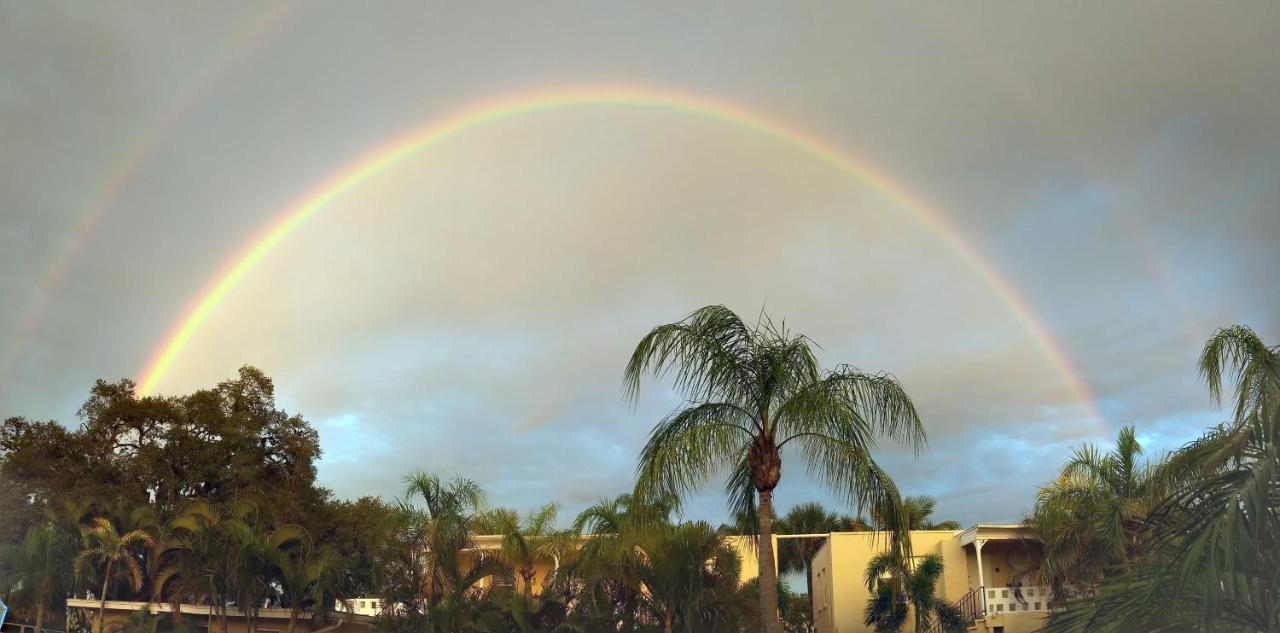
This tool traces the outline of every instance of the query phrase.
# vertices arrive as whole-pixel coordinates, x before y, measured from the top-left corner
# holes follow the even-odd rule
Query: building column
[[[986,539],[976,539],[974,543],[975,547],[978,570],[978,575],[979,587],[985,587],[984,571],[981,553],[982,549],[986,542]]]

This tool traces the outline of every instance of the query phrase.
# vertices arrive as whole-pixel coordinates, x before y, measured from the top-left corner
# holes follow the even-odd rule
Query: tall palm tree
[[[1248,327],[1236,326],[1217,331],[1206,344],[1200,359],[1200,370],[1214,399],[1220,401],[1225,391],[1231,402],[1231,418],[1174,454],[1166,468],[1175,490],[1151,512],[1141,536],[1144,552],[1140,560],[1104,582],[1096,594],[1068,604],[1066,612],[1051,620],[1046,630],[1056,632],[1156,630],[1280,631],[1280,511],[1280,400],[1280,346],[1268,346]]]
[[[926,437],[912,401],[894,376],[866,373],[845,365],[823,372],[806,337],[792,335],[764,316],[752,327],[724,306],[707,306],[681,321],[656,327],[638,343],[624,373],[625,392],[635,403],[643,375],[663,376],[671,371],[675,385],[691,404],[672,413],[654,427],[639,459],[637,489],[643,493],[686,494],[724,467],[731,471],[726,488],[734,511],[756,510],[761,610],[766,633],[782,632],[777,612],[777,577],[772,537],[773,493],[781,478],[783,449],[794,442],[808,469],[847,502],[881,508],[884,515],[897,516],[899,504],[896,486],[870,455],[877,435],[904,441],[919,449]],[[904,538],[899,546],[910,547]]]
[[[1077,449],[1063,467],[1058,479],[1038,491],[1033,521],[1046,548],[1041,570],[1056,585],[1066,582],[1090,586],[1137,555],[1139,547],[1139,536],[1147,515],[1165,496],[1168,482],[1159,464],[1142,461],[1143,448],[1137,439],[1135,429],[1130,426],[1120,431],[1114,448],[1105,454],[1095,446],[1085,445]]]
[[[908,617],[914,616],[914,631],[921,633],[927,631],[937,622],[944,633],[961,633],[968,628],[958,607],[936,596],[937,583],[943,573],[943,560],[938,554],[931,554],[915,559],[906,559],[898,551],[885,551],[873,557],[865,570],[865,584],[873,596],[864,611],[864,623],[873,627],[877,633],[896,633],[901,631]]]
[[[134,556],[134,549],[140,545],[151,545],[153,541],[152,536],[145,531],[136,529],[120,534],[110,520],[98,516],[82,531],[83,548],[74,559],[73,566],[75,574],[79,575],[85,563],[96,561],[104,566],[101,590],[99,594],[100,607],[96,624],[97,633],[102,633],[104,624],[105,606],[111,581],[114,573],[124,572],[125,577],[134,591],[140,590],[143,584],[143,570]]]
[[[71,588],[69,571],[75,552],[74,543],[52,523],[42,523],[30,528],[21,544],[7,546],[0,551],[0,591],[6,594],[15,604],[29,606],[35,610],[35,633],[41,633],[47,610],[59,599],[65,597]]]

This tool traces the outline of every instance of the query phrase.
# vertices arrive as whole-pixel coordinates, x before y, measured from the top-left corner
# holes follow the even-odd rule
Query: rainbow
[[[78,217],[47,268],[22,312],[18,325],[5,348],[5,354],[0,359],[0,391],[7,382],[6,378],[21,355],[23,347],[41,321],[51,299],[98,226],[121,192],[134,178],[163,141],[175,123],[181,119],[227,75],[277,31],[296,6],[292,3],[276,3],[269,6],[269,10],[256,12],[235,30],[204,70],[194,75],[198,78],[186,86],[162,113],[145,126],[143,130],[107,168],[89,203]]]
[[[911,193],[906,187],[869,163],[793,125],[758,114],[739,105],[685,92],[634,86],[591,86],[525,93],[477,103],[397,137],[369,151],[303,194],[246,243],[200,292],[148,360],[139,378],[139,395],[151,395],[198,330],[245,276],[292,232],[338,198],[406,158],[471,129],[497,121],[544,111],[589,107],[647,108],[673,111],[727,123],[777,139],[817,157],[865,182],[901,208],[910,212],[986,282],[992,292],[1034,340],[1075,397],[1100,424],[1103,420],[1089,391],[1064,350],[1009,281],[947,222],[943,215]]]

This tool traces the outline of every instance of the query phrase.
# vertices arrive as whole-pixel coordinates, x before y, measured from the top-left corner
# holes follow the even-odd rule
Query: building
[[[312,623],[312,613],[300,612],[294,628],[295,633],[366,633],[374,619],[369,615],[339,612],[331,614],[328,621]],[[105,603],[103,631],[110,631],[124,625],[132,615],[145,609],[157,615],[174,613],[174,605],[166,603],[152,603],[110,600]],[[97,599],[73,599],[67,600],[67,631],[82,629],[95,631],[100,603]],[[211,607],[204,605],[178,604],[178,611],[187,618],[196,631],[222,631],[216,614],[210,614]],[[289,609],[265,608],[258,612],[256,633],[289,633],[290,613]],[[226,633],[248,633],[249,628],[244,613],[233,607],[227,610]],[[76,627],[75,623],[82,623],[83,627]]]
[[[960,606],[974,633],[1025,633],[1040,629],[1049,609],[1049,589],[1040,584],[1039,570],[1044,551],[1033,529],[1023,525],[980,524],[965,530],[912,530],[910,537],[914,557],[936,554],[942,557],[944,569],[937,591],[938,596]],[[871,596],[863,578],[869,560],[888,545],[888,535],[883,532],[843,532],[830,534],[812,561],[814,609],[814,620],[818,633],[860,633],[872,631],[863,622],[864,610]],[[913,631],[913,624],[909,622],[905,631]]]

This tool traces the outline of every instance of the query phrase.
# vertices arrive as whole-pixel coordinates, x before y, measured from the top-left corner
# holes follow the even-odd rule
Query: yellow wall
[[[832,533],[813,559],[815,624],[819,633],[863,633],[871,630],[863,622],[864,609],[872,596],[864,581],[865,569],[871,558],[888,547],[888,534],[881,532]],[[960,530],[924,530],[911,532],[913,556],[936,554],[942,557],[944,572],[937,591],[940,598],[957,602],[978,584],[976,559],[973,546],[963,547],[958,537]],[[1016,569],[1027,566],[1029,557],[1039,560],[1038,545],[1011,541],[989,541],[983,549],[983,564],[987,587],[1003,586],[1010,576],[1010,559]],[[978,633],[993,631],[995,626],[1003,626],[1005,633],[1022,633],[1038,630],[1043,622],[1043,613],[1009,613],[991,617],[977,623]],[[904,631],[913,632],[913,624],[909,621]],[[1035,584],[1033,578],[1026,584]]]

